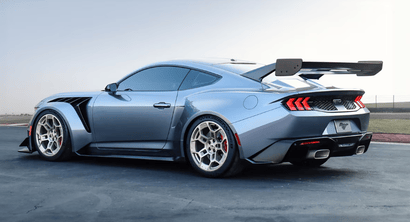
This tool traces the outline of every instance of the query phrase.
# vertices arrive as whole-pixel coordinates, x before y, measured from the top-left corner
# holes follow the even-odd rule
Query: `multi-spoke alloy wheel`
[[[210,121],[206,121],[199,124],[194,130],[191,136],[190,143],[190,151],[194,161],[198,167],[205,171],[214,171],[218,169],[223,165],[227,158],[229,150],[228,147],[229,143],[225,132],[220,125],[214,122]]]
[[[237,146],[232,132],[227,124],[219,118],[212,116],[203,116],[196,120],[192,125],[188,133],[188,137],[186,139],[186,153],[189,161],[194,169],[203,175],[209,177],[231,176],[239,173],[242,169],[242,165],[240,161]]]
[[[51,114],[47,114],[42,116],[38,122],[36,129],[36,141],[40,152],[47,156],[53,156],[57,154],[60,150],[63,142],[64,135],[61,123],[57,117]]]
[[[69,136],[64,122],[62,118],[56,113],[52,111],[48,110],[40,114],[35,124],[34,129],[34,143],[39,153],[44,159],[51,160],[59,160],[66,159],[71,153],[71,149],[69,140]]]

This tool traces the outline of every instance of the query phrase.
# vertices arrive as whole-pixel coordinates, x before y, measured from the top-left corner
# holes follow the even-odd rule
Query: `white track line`
[[[28,123],[18,123],[16,124],[0,124],[0,126],[28,126]]]
[[[409,146],[410,144],[410,143],[406,143],[392,142],[381,142],[371,141],[371,145],[372,143],[377,144],[385,144],[400,145],[405,145]]]

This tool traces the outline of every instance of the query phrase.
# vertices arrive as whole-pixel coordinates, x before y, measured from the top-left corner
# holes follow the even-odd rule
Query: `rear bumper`
[[[278,149],[285,153],[293,141],[301,140],[303,138],[332,138],[341,135],[358,135],[366,133],[368,126],[370,113],[366,108],[355,111],[347,112],[332,112],[306,111],[288,111],[285,107],[282,106],[275,109],[231,124],[239,136],[241,143],[240,150],[241,158],[245,159],[249,159],[276,142],[284,145],[278,145]],[[350,121],[351,125],[351,132],[344,134],[336,132],[335,121]]]
[[[314,151],[328,151],[328,157],[348,156],[365,153],[368,150],[372,136],[372,133],[363,133],[359,134],[338,136],[316,137],[299,139],[283,140],[276,142],[247,159],[249,162],[257,164],[260,163],[279,163],[284,162],[297,161],[309,158],[314,158]]]

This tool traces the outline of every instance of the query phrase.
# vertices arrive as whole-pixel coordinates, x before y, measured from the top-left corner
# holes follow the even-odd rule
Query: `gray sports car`
[[[28,146],[19,152],[30,153],[37,151],[44,160],[57,161],[68,159],[73,153],[80,156],[150,159],[170,161],[187,160],[197,172],[208,177],[217,177],[234,175],[242,170],[244,163],[265,164],[288,162],[300,166],[320,166],[331,157],[357,155],[365,153],[369,146],[372,134],[367,131],[369,120],[369,111],[361,101],[364,90],[325,87],[311,79],[318,79],[325,74],[355,74],[359,76],[369,76],[377,74],[382,68],[382,61],[370,61],[354,63],[314,62],[305,62],[300,59],[279,59],[274,63],[267,65],[231,59],[218,59],[205,61],[194,61],[188,60],[161,62],[144,67],[109,85],[101,92],[69,93],[57,94],[42,100],[35,108],[35,113],[28,126],[28,136],[20,146]]]

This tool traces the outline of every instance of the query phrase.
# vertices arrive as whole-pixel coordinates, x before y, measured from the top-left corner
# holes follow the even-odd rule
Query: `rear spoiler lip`
[[[325,74],[355,74],[358,76],[371,76],[375,75],[382,70],[383,61],[360,61],[356,63],[328,62],[305,62],[301,59],[277,59],[276,62],[242,74],[242,76],[261,82],[263,78],[274,72],[276,76],[292,76],[299,73],[302,78],[309,79],[318,79]]]

